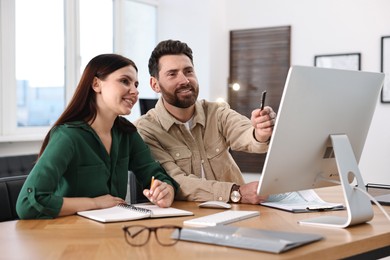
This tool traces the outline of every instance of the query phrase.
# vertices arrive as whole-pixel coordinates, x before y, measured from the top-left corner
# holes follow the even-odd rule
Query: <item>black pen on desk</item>
[[[262,94],[260,108],[260,110],[263,110],[264,108],[266,97],[266,95],[267,91],[263,91]]]

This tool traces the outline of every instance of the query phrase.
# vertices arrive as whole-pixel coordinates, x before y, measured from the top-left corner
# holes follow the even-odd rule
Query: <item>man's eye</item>
[[[188,70],[186,70],[185,73],[187,75],[192,75],[194,72],[194,70],[190,69]]]

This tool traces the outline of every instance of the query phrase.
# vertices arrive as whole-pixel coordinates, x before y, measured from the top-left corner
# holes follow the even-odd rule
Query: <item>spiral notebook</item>
[[[77,212],[78,215],[97,221],[106,223],[107,222],[113,222],[128,221],[140,219],[151,218],[158,218],[169,217],[186,216],[193,215],[193,212],[188,211],[170,207],[166,208],[161,208],[156,205],[152,204],[138,204],[134,205],[124,204],[120,204],[110,208],[93,210],[83,211]]]

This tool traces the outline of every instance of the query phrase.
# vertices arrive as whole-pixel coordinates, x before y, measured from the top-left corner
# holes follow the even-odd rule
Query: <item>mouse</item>
[[[227,209],[231,208],[231,205],[229,203],[221,201],[207,201],[200,204],[199,203],[199,207],[208,208],[223,208]]]

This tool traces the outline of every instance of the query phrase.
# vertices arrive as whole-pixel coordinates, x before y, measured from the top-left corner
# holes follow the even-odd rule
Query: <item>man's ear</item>
[[[157,93],[160,93],[160,87],[158,81],[155,77],[150,77],[150,85],[153,90]]]
[[[101,93],[101,88],[100,79],[99,79],[96,77],[94,77],[92,85],[93,90],[97,93]]]

